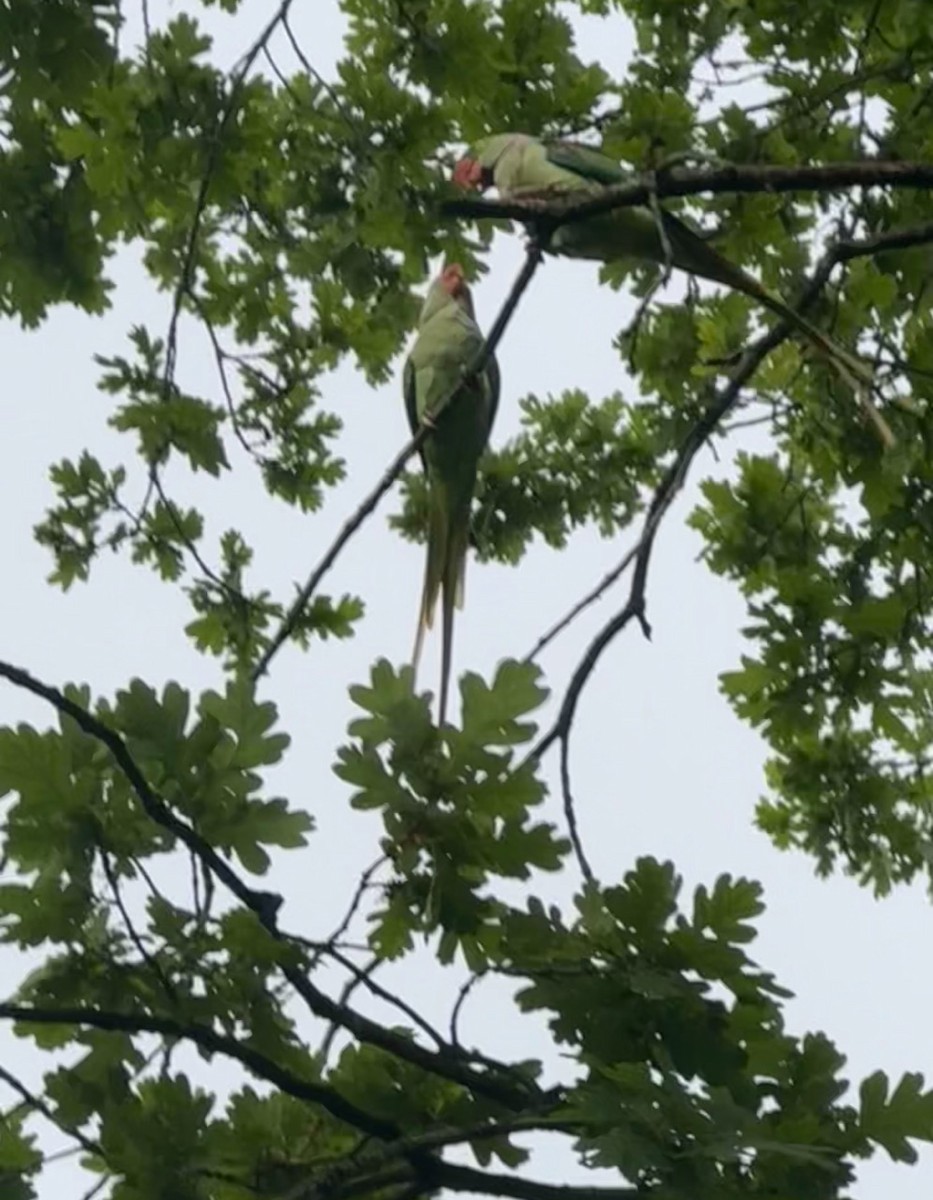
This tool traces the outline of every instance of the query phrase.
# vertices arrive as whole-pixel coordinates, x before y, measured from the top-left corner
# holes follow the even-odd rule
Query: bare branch
[[[351,977],[345,984],[338,997],[337,1002],[341,1008],[347,1005],[355,990],[364,983],[373,988],[371,976],[383,961],[377,956],[372,956],[366,966],[359,968],[347,958],[341,963],[350,973]],[[327,1063],[332,1045],[340,1026],[334,1021],[327,1028],[316,1055],[322,1063]],[[339,962],[338,954],[331,950],[332,956]]]
[[[569,726],[561,733],[560,777],[563,806],[571,842],[581,873],[588,884],[596,886],[597,881],[583,847],[578,828],[571,786],[569,764]]]
[[[474,972],[460,988],[451,1013],[450,1022],[450,1041],[455,1047],[460,1047],[459,1030],[459,1020],[464,1003],[475,985],[485,976],[485,972]]]
[[[598,584],[579,601],[556,623],[541,636],[532,649],[525,657],[524,661],[531,662],[554,640],[587,608],[600,599],[603,595],[624,573],[635,559],[638,551],[638,544],[628,551],[619,563],[615,566],[600,580]]]
[[[406,1016],[432,1040],[439,1049],[447,1050],[451,1049],[437,1030],[413,1008],[398,996],[383,987],[372,979],[372,972],[382,960],[377,959],[364,968],[360,968],[339,951],[332,946],[327,953],[346,970],[352,974],[357,983],[362,985],[375,997],[396,1008]]]
[[[352,119],[346,107],[333,87],[313,65],[303,50],[292,29],[286,12],[282,19],[282,24],[288,39],[296,56],[308,75],[312,77],[329,97],[339,115],[347,127],[361,146],[367,146],[367,140],[356,121]]]
[[[383,854],[367,867],[361,875],[356,888],[345,915],[337,927],[318,951],[311,963],[312,967],[316,965],[325,951],[329,952],[332,947],[342,938],[349,928],[361,904],[366,891],[370,887],[373,878],[379,869],[387,860],[387,855]]]

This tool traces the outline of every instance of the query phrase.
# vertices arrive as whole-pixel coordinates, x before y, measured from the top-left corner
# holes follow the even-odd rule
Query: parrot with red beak
[[[413,667],[416,672],[426,630],[432,627],[437,599],[440,593],[442,610],[442,654],[439,705],[439,727],[445,723],[452,653],[454,607],[463,608],[465,567],[470,536],[470,515],[479,461],[487,445],[499,399],[500,379],[497,361],[491,356],[477,377],[465,381],[462,374],[479,353],[484,338],[476,322],[471,293],[460,264],[448,264],[430,286],[419,317],[417,337],[405,364],[403,376],[404,401],[410,426],[414,434],[427,416],[433,430],[420,451],[429,489],[429,524],[424,582],[413,656]],[[443,409],[433,421],[430,414],[440,404]]]
[[[669,255],[673,267],[744,293],[785,320],[831,362],[844,382],[856,392],[887,445],[895,440],[886,423],[867,397],[874,383],[871,370],[741,268],[733,264],[674,215],[662,209],[657,217],[649,207],[624,207],[558,226],[551,237],[549,249],[558,255],[602,261],[637,260],[666,264]],[[523,193],[540,197],[543,193],[593,195],[605,187],[631,182],[632,178],[617,162],[591,147],[563,140],[543,140],[519,133],[506,133],[483,138],[453,169],[453,183],[462,188],[483,192],[494,185],[502,198],[520,199]],[[661,222],[669,248],[668,253],[658,226]]]

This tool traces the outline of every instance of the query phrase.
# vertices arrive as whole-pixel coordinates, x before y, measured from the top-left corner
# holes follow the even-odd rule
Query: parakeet
[[[424,584],[413,655],[413,666],[416,671],[426,629],[431,628],[439,591],[442,605],[442,660],[439,705],[439,727],[445,722],[451,660],[454,607],[463,608],[465,565],[470,536],[470,515],[478,464],[489,437],[499,400],[500,378],[497,362],[491,355],[479,376],[461,386],[437,417],[433,431],[422,446],[422,459],[429,487],[429,524]],[[460,264],[448,264],[430,286],[419,317],[418,334],[404,367],[403,388],[407,415],[413,434],[426,414],[447,398],[479,351],[484,339],[475,319],[471,294]]]
[[[494,185],[502,196],[519,198],[522,192],[538,194],[549,189],[565,193],[569,190],[595,191],[633,179],[621,165],[595,149],[567,141],[545,141],[513,132],[484,138],[454,168],[453,182],[461,187],[482,191]],[[661,208],[660,217],[669,246],[672,265],[687,272],[727,286],[750,296],[789,323],[831,361],[847,384],[862,395],[862,399],[885,441],[894,441],[889,429],[866,397],[874,381],[869,369],[741,268],[733,264],[675,216]],[[554,231],[549,248],[557,254],[606,262],[628,259],[666,263],[667,255],[655,214],[648,207],[624,207],[586,219],[561,225]]]

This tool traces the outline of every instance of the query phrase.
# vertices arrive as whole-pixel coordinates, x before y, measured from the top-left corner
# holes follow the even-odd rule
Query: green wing
[[[405,362],[403,373],[403,395],[406,412],[412,436],[416,434],[420,424],[417,412],[415,369],[410,357]],[[418,449],[423,469],[427,471],[427,466],[423,445]]]
[[[617,162],[594,148],[570,141],[562,140],[544,142],[548,160],[552,164],[577,175],[584,179],[606,185],[613,185],[631,180],[631,173],[627,171]]]
[[[403,372],[403,395],[408,422],[413,436],[418,430],[420,423],[418,418],[414,367],[410,358],[405,361]],[[497,412],[501,387],[501,378],[497,361],[494,355],[489,358],[484,369],[485,383],[488,396],[489,409],[488,430],[491,431]],[[421,453],[422,463],[426,465],[422,448]]]
[[[489,358],[484,370],[486,386],[488,393],[489,412],[488,416],[487,439],[493,427],[498,407],[501,383],[498,364],[494,355]]]

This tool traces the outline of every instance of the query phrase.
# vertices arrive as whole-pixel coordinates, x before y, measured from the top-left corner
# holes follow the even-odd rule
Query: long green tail
[[[447,508],[436,492],[436,485],[432,483],[431,488],[429,525],[427,541],[424,582],[412,658],[413,673],[417,675],[426,630],[433,628],[434,612],[443,577],[448,534]]]
[[[469,506],[464,511],[451,515],[444,573],[442,584],[442,655],[438,726],[442,728],[445,722],[452,656],[454,608],[462,609],[464,604],[465,571],[470,528],[469,519]]]
[[[833,364],[841,379],[855,394],[866,416],[874,425],[882,441],[891,447],[895,440],[890,428],[870,399],[875,380],[868,366],[845,350],[830,337],[780,298],[766,289],[757,279],[730,261],[696,235],[680,221],[665,212],[665,225],[671,244],[674,265],[730,287],[755,299],[793,327]]]
[[[469,505],[461,511],[454,509],[442,484],[433,483],[424,583],[412,659],[413,672],[417,675],[426,630],[433,628],[435,609],[439,592],[442,604],[442,649],[438,723],[441,728],[445,724],[452,658],[454,608],[463,608],[465,571],[469,537]]]
[[[832,363],[843,382],[854,392],[863,411],[887,446],[893,445],[895,440],[889,426],[871,401],[874,379],[868,366],[842,348],[830,337],[762,285],[755,277],[731,262],[674,215],[662,210],[662,217],[673,266],[692,274],[719,283],[750,296],[790,325]],[[553,247],[559,253],[605,261],[632,258],[664,263],[667,256],[654,214],[644,209],[623,209],[610,215],[563,226],[554,238]]]

